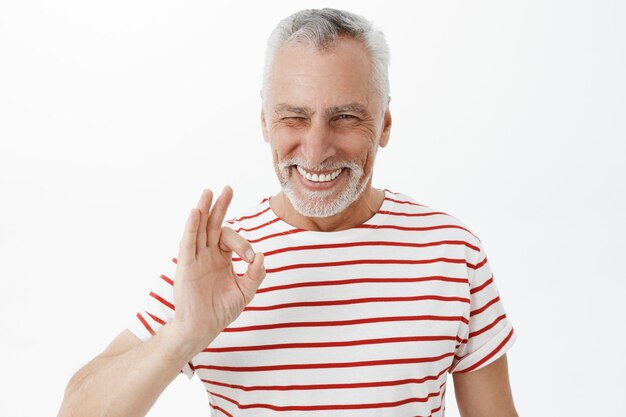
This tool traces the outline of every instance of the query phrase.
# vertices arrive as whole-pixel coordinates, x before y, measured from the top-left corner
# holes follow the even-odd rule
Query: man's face
[[[387,144],[391,119],[388,110],[383,115],[381,103],[372,79],[372,68],[368,52],[360,42],[353,39],[343,39],[329,50],[321,52],[304,43],[287,43],[280,48],[275,57],[262,113],[263,135],[271,145],[275,168],[284,193],[297,211],[306,217],[328,217],[343,211],[355,201],[371,183],[372,172],[377,148]]]

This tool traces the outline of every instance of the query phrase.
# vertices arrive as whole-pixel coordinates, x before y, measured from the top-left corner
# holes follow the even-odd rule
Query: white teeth
[[[326,182],[334,180],[341,172],[343,168],[338,169],[329,174],[312,174],[306,171],[298,165],[297,170],[302,176],[308,180],[315,182]]]

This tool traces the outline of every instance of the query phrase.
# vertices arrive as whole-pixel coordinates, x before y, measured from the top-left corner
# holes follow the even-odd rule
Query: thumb
[[[253,261],[249,264],[247,269],[242,278],[237,281],[244,296],[246,305],[252,301],[256,292],[263,281],[266,275],[264,264],[264,255],[260,252],[255,253]]]

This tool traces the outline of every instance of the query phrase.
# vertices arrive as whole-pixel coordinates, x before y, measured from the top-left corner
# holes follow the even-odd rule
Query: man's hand
[[[196,208],[191,210],[180,245],[174,285],[175,316],[169,326],[173,330],[185,341],[192,344],[194,352],[201,351],[226,327],[239,316],[245,307],[253,298],[265,276],[262,253],[254,253],[248,241],[229,228],[221,226],[232,197],[232,189],[226,186],[211,209],[212,195],[211,190],[204,190]],[[233,251],[245,261],[249,263],[246,273],[241,278],[235,274],[231,258]]]

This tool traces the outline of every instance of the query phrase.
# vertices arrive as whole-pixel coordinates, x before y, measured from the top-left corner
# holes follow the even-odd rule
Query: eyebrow
[[[297,106],[286,103],[280,103],[273,108],[275,113],[283,112],[287,112],[307,115],[311,115],[315,113],[310,108],[306,107]]]
[[[347,104],[329,107],[325,112],[328,117],[336,114],[348,112],[358,114],[362,116],[369,116],[370,114],[366,107],[360,103],[356,102],[352,102]],[[316,113],[311,108],[304,106],[298,106],[286,103],[280,103],[274,107],[275,113],[288,112],[310,116]]]

